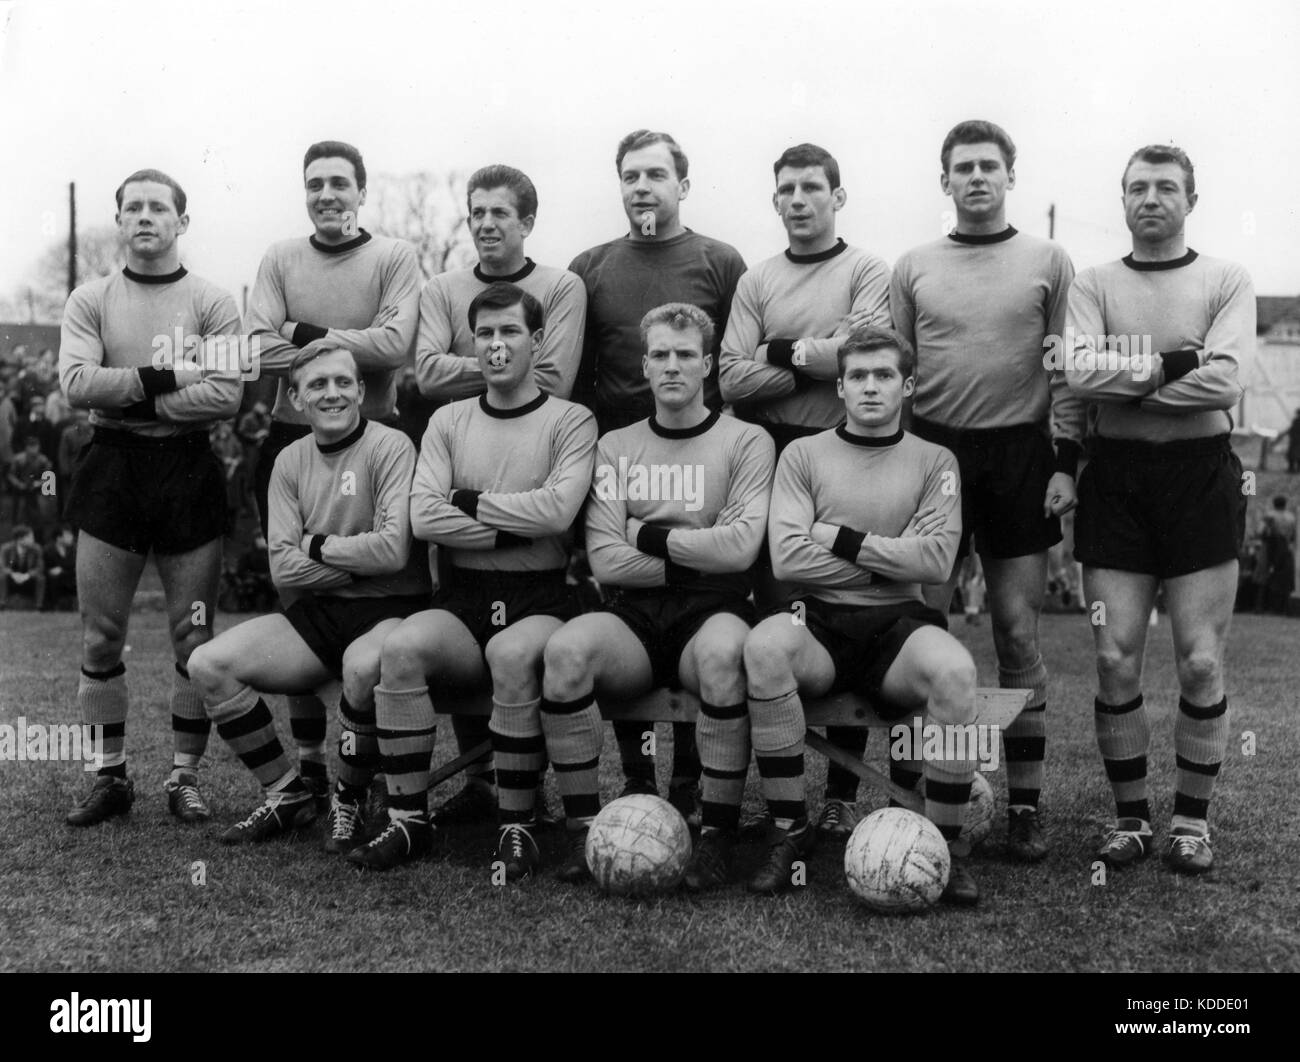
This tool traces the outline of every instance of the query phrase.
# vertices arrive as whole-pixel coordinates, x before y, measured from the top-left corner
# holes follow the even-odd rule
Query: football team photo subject
[[[0,128],[12,146],[0,301],[0,972],[55,975],[21,982],[31,1035],[104,1034],[121,1043],[193,1041],[184,973],[344,973],[361,1003],[409,993],[365,972],[990,974],[999,1023],[1097,1042],[1250,1038],[1282,1015],[1271,974],[1300,972],[1300,826],[1296,822],[1300,692],[1300,213],[1279,174],[1300,169],[1300,10],[1280,0],[1223,7],[1195,1],[1172,23],[1154,8],[925,1],[906,7],[716,3],[635,10],[579,0],[460,5],[154,2],[0,5]],[[871,999],[906,1005],[915,981],[862,982]],[[210,991],[232,1004],[248,991],[223,979]]]

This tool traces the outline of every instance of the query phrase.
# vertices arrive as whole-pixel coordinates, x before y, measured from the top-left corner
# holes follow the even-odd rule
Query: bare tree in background
[[[451,269],[462,268],[473,264],[476,257],[466,224],[466,173],[454,170],[443,174],[422,171],[403,175],[381,174],[372,176],[368,182],[367,208],[374,231],[378,234],[407,240],[415,247],[424,279]]]
[[[30,280],[14,287],[0,303],[0,313],[10,320],[32,323],[60,324],[67,297],[66,289],[68,254],[67,239],[63,239],[49,246],[28,272]],[[83,229],[78,231],[77,284],[115,273],[125,265],[125,256],[116,226],[105,225]]]

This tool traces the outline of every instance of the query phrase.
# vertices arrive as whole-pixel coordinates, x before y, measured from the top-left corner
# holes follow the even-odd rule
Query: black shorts
[[[567,584],[564,569],[540,571],[489,571],[447,567],[447,579],[435,593],[431,604],[423,607],[446,610],[456,616],[467,628],[483,650],[494,636],[514,623],[534,615],[551,616],[566,622],[577,614],[575,594]]]
[[[682,653],[687,645],[711,616],[720,613],[734,614],[752,627],[756,618],[755,610],[747,597],[730,590],[685,590],[681,588],[648,588],[644,589],[615,589],[602,611],[613,615],[623,621],[643,646],[650,660],[655,686],[680,689],[679,669]]]
[[[254,470],[254,487],[263,536],[269,539],[269,487],[275,462],[278,456],[288,445],[311,432],[310,425],[272,421],[268,435],[261,445],[258,463]]]
[[[1087,567],[1134,571],[1167,580],[1237,559],[1244,539],[1246,510],[1241,463],[1231,448],[1228,434],[1157,444],[1097,437],[1091,442],[1091,457],[1079,480],[1079,504],[1075,524],[1075,559]]]
[[[1055,470],[1055,455],[1049,436],[1038,424],[1028,424],[989,429],[954,429],[915,417],[910,430],[917,436],[950,449],[957,458],[961,480],[962,535],[957,556],[959,560],[970,553],[972,536],[978,551],[1000,560],[1044,552],[1062,540],[1059,517],[1042,514],[1049,481]]]
[[[357,639],[387,619],[403,619],[429,606],[427,595],[360,598],[308,594],[296,600],[285,609],[285,617],[324,666],[337,678],[342,678],[343,652]]]
[[[887,719],[902,717],[909,709],[895,707],[884,700],[881,689],[886,674],[912,633],[928,625],[947,630],[947,620],[943,613],[919,601],[877,606],[837,605],[806,597],[804,617],[809,633],[829,652],[835,668],[835,679],[827,694],[850,692],[866,696],[878,714]],[[771,613],[793,615],[788,608]]]
[[[210,446],[206,430],[169,437],[148,437],[123,430],[96,428],[79,470],[74,474],[64,516],[78,529],[113,546],[138,554],[185,554],[227,534],[229,520],[224,473]]]

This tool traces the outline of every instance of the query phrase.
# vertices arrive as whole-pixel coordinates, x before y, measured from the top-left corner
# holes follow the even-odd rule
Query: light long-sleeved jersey
[[[128,269],[78,286],[68,299],[61,328],[59,379],[70,406],[92,410],[90,422],[149,436],[168,436],[207,430],[211,424],[236,414],[243,388],[237,356],[225,364],[203,370],[200,382],[175,390],[153,391],[153,381],[157,379],[155,356],[163,353],[166,366],[180,367],[187,343],[219,338],[227,353],[235,354],[243,328],[232,296],[182,268],[166,276],[147,276]]]
[[[590,483],[596,432],[594,417],[584,407],[540,393],[536,400],[516,409],[502,410],[489,405],[488,395],[456,401],[435,411],[424,435],[412,489],[411,516],[415,536],[451,549],[451,562],[455,567],[495,571],[540,571],[566,568],[568,559],[567,539]]]
[[[411,360],[418,320],[420,275],[416,253],[407,241],[373,236],[363,230],[355,239],[336,246],[321,244],[314,236],[273,243],[261,261],[249,307],[250,338],[258,342],[260,372],[279,378],[272,416],[277,421],[306,425],[306,417],[293,409],[288,399],[289,369],[299,350],[313,339],[325,339],[352,352],[366,388],[361,414],[371,420],[385,420],[395,416],[397,375]],[[292,336],[285,336],[287,321],[293,329]]]
[[[1256,329],[1256,302],[1250,277],[1241,265],[1188,251],[1180,260],[1155,263],[1134,261],[1131,256],[1082,271],[1071,288],[1066,333],[1072,348],[1065,351],[1067,384],[1078,397],[1096,405],[1096,433],[1106,437],[1160,442],[1221,434],[1232,430],[1230,411],[1240,399],[1239,362],[1253,355]]]
[[[723,401],[747,408],[747,413],[762,422],[813,428],[831,428],[844,419],[844,403],[837,395],[838,351],[844,339],[833,335],[845,315],[867,310],[870,324],[889,327],[889,270],[883,260],[839,241],[833,249],[814,255],[798,255],[788,250],[751,268],[739,281],[721,347],[719,379]],[[792,366],[790,344],[801,339],[804,365]]]
[[[1064,249],[1057,243],[1008,229],[990,236],[954,234],[908,251],[897,261],[891,281],[890,310],[894,328],[912,343],[917,353],[917,384],[913,405],[914,415],[954,429],[983,429],[1049,421],[1052,440],[1082,443],[1085,419],[1084,403],[1070,390],[1061,371],[1046,368],[1047,338],[1062,334],[1073,267]]]
[[[269,555],[272,579],[277,588],[315,591],[343,597],[371,598],[429,593],[431,585],[425,543],[411,541],[410,493],[416,460],[414,447],[402,432],[363,419],[356,430],[340,441],[322,446],[311,434],[294,441],[277,456],[269,487]]]
[[[854,436],[841,427],[793,441],[784,451],[776,471],[769,522],[769,539],[774,575],[807,595],[834,604],[869,606],[922,600],[921,583],[943,583],[951,572],[961,536],[960,481],[957,461],[949,450],[902,431],[883,440]],[[848,529],[844,537],[856,547],[851,561],[812,539],[810,532],[814,522]],[[926,536],[901,537],[917,511],[932,506],[945,517],[940,531]]]
[[[513,275],[497,277],[484,274],[478,266],[436,275],[429,280],[421,295],[414,371],[422,395],[443,402],[478,396],[487,390],[476,358],[474,337],[468,322],[468,308],[473,299],[494,282],[511,282],[535,297],[544,308],[544,338],[533,360],[534,379],[543,391],[566,400],[572,391],[581,358],[586,319],[586,291],[580,279],[568,270],[537,265],[528,259],[525,267]]]
[[[757,558],[766,524],[774,456],[774,443],[763,429],[714,412],[693,429],[667,429],[652,418],[603,435],[599,443],[587,512],[586,543],[592,573],[601,585],[632,588],[674,586],[688,590],[724,589],[744,593],[749,590],[748,570]]]

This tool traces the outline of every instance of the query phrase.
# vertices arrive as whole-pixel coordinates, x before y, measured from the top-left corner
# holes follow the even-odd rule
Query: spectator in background
[[[14,431],[17,425],[19,416],[16,404],[10,392],[12,377],[6,370],[0,377],[0,490],[4,485],[7,474],[14,455]]]
[[[57,455],[58,441],[58,430],[45,417],[46,397],[42,393],[31,398],[27,407],[27,413],[16,427],[12,443],[16,452],[19,448],[23,440],[31,435],[37,438],[40,452],[50,461],[52,467]]]
[[[14,495],[12,516],[15,523],[31,524],[39,540],[43,540],[45,532],[52,519],[54,496],[45,489],[46,473],[53,473],[53,463],[40,451],[38,439],[29,433],[24,439],[24,450],[15,455],[7,476],[9,486]]]
[[[399,379],[396,398],[398,422],[396,426],[411,439],[418,450],[432,413],[440,403],[437,399],[424,397],[420,392],[414,368],[408,365]]]
[[[1292,474],[1300,472],[1300,408],[1298,408],[1289,430],[1287,457],[1287,471]]]
[[[210,440],[213,451],[222,464],[226,482],[226,501],[231,528],[237,521],[248,487],[246,480],[245,456],[242,444],[235,434],[230,421],[221,421],[210,429]]]
[[[72,421],[72,410],[57,384],[52,391],[46,395],[44,417],[54,428],[57,435],[61,435],[64,428]]]
[[[1273,498],[1271,511],[1266,512],[1261,519],[1260,536],[1263,546],[1263,577],[1256,580],[1259,587],[1255,610],[1285,614],[1288,602],[1295,585],[1295,564],[1294,547],[1297,525],[1296,515],[1287,508],[1287,499],[1280,495]]]
[[[59,526],[57,537],[44,549],[44,564],[46,580],[46,605],[47,609],[74,610],[77,606],[76,585],[76,544],[75,533],[71,525],[64,523]]]
[[[46,578],[41,550],[37,544],[31,527],[19,523],[13,530],[12,541],[0,546],[0,610],[7,607],[9,594],[16,593],[32,596],[36,608],[41,609],[44,604]]]

